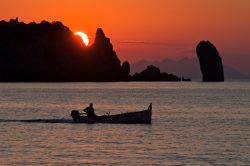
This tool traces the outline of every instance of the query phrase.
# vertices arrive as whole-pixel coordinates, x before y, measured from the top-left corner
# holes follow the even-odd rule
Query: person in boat
[[[94,103],[90,103],[88,107],[87,107],[83,110],[87,115],[87,117],[94,118],[92,117],[97,117],[97,116],[94,111],[93,104]]]

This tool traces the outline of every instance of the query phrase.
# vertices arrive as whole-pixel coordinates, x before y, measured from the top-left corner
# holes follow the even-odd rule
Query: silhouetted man
[[[92,117],[96,117],[96,116],[94,112],[93,104],[91,102],[88,108],[87,106],[83,111],[87,114],[87,117],[94,118]]]

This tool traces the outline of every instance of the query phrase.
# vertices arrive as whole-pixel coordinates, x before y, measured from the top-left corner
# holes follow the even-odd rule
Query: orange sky
[[[98,27],[102,27],[107,36],[110,38],[119,57],[123,60],[128,60],[132,62],[142,59],[159,60],[166,58],[177,59],[184,57],[191,57],[195,56],[195,47],[200,40],[209,40],[216,45],[221,55],[224,62],[242,70],[249,70],[250,56],[250,0],[212,0],[208,1],[194,0],[90,0],[1,0],[0,5],[0,20],[7,20],[18,16],[20,20],[26,22],[46,20],[51,21],[58,20],[70,27],[72,31],[82,31],[88,34],[91,40],[93,40],[95,32]]]

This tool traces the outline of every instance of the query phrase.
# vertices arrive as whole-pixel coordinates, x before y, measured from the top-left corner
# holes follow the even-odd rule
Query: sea
[[[0,165],[54,165],[58,166],[69,165],[250,165],[250,80],[236,81],[235,80],[217,83],[203,83],[198,81],[188,82],[125,82],[103,83],[0,83]],[[71,110],[81,110],[86,107],[93,102],[96,114],[103,115],[109,112],[113,114],[145,110],[149,104],[153,102],[152,124],[79,124],[69,123]],[[49,119],[56,119],[59,123],[42,123]],[[41,122],[24,122],[21,120],[34,120],[41,118]]]

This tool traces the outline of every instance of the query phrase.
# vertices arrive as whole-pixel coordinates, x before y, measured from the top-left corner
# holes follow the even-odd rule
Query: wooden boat
[[[82,116],[84,115],[80,114],[78,110],[75,110],[71,111],[71,115],[75,123],[106,123],[125,124],[151,124],[152,110],[152,104],[151,102],[147,110],[142,111],[126,113],[119,114],[113,115],[107,115],[92,117]]]

